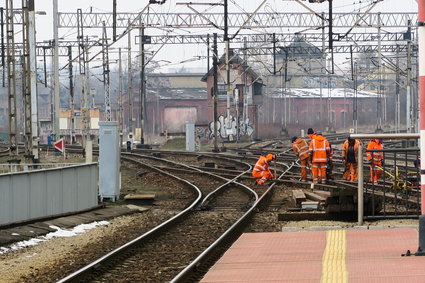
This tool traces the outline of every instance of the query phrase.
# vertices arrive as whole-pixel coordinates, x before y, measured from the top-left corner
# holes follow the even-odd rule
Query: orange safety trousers
[[[253,171],[252,174],[253,177],[257,179],[256,182],[261,185],[265,183],[268,180],[273,178],[273,174],[269,171]]]
[[[307,166],[309,162],[309,158],[305,158],[307,159],[300,160],[301,172],[301,181],[306,181],[307,179]]]
[[[382,166],[381,162],[374,162],[374,163],[370,165],[370,177],[369,181],[372,182],[376,182],[381,178],[382,172],[382,170],[377,166]]]
[[[348,163],[346,169],[343,176],[345,180],[347,180],[353,182],[358,179],[358,167],[356,163]]]
[[[321,181],[322,183],[326,183],[326,173],[327,163],[325,162],[313,162],[312,165],[312,171],[313,179],[313,183],[318,183]]]

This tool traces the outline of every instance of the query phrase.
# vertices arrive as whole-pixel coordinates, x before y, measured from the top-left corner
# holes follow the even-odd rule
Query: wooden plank
[[[154,200],[155,198],[155,194],[129,194],[124,197],[125,200]]]

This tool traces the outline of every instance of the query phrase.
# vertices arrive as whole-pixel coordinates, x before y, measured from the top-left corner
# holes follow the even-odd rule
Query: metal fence
[[[365,175],[369,179],[365,179],[364,190],[366,197],[365,202],[365,218],[371,219],[378,218],[418,217],[421,213],[420,206],[420,173],[419,156],[420,152],[418,148],[396,148],[392,149],[372,150],[366,150],[366,152],[383,152],[384,156],[384,161],[381,166],[374,165],[375,169],[380,172],[380,177],[377,183],[373,182],[370,177],[371,173]],[[374,162],[372,153],[372,158],[369,163],[370,164],[363,169],[371,171]]]
[[[86,164],[70,165],[65,167],[48,169],[37,167],[37,169],[24,171],[20,172],[0,174],[0,224],[22,221],[53,215],[82,210],[98,205],[98,168],[97,163],[84,163]],[[16,169],[25,169],[25,164],[20,164]],[[33,165],[44,167],[45,165],[35,164]]]
[[[0,164],[0,174],[10,173],[25,172],[37,170],[49,169],[54,168],[59,168],[72,166],[81,165],[81,163],[33,163],[29,164],[19,163],[8,163],[6,164]]]

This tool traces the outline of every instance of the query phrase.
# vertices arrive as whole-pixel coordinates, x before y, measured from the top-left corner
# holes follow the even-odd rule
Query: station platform
[[[336,283],[351,282],[383,282],[387,283],[398,282],[425,282],[425,256],[401,256],[409,250],[414,254],[418,247],[418,229],[408,227],[406,228],[372,228],[340,229],[316,231],[279,232],[269,233],[246,233],[242,235],[208,272],[200,282],[212,282],[332,282]]]

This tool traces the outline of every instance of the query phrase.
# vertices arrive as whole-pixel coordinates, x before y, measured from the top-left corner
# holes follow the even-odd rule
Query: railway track
[[[99,254],[98,259],[76,271],[80,264],[76,264],[73,269],[61,270],[62,274],[72,274],[59,282],[90,281],[100,282],[119,281],[124,278],[135,281],[148,281],[197,282],[213,263],[240,234],[248,227],[252,227],[252,219],[260,217],[260,213],[275,214],[281,212],[290,212],[293,205],[290,190],[302,188],[308,190],[309,184],[298,182],[299,176],[291,150],[282,146],[279,150],[279,156],[275,166],[278,178],[272,181],[269,186],[253,186],[254,180],[250,176],[250,167],[257,161],[256,154],[204,153],[189,153],[148,150],[136,150],[132,153],[123,153],[123,163],[137,172],[137,181],[144,185],[162,189],[171,200],[166,201],[158,199],[155,206],[159,209],[168,210],[170,218],[165,221],[151,220],[159,223],[123,245],[116,247],[105,254]],[[328,191],[334,188],[353,185],[341,182],[317,187]],[[261,151],[270,151],[269,146],[276,148],[275,142],[262,147]],[[259,229],[274,229],[271,227],[263,227]]]

